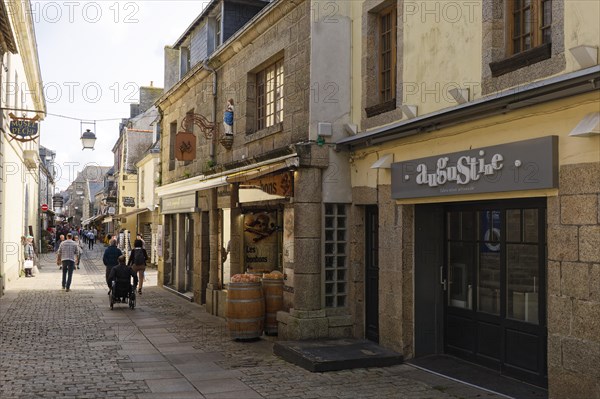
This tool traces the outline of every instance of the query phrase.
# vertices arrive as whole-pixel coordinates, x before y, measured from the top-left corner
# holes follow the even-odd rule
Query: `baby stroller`
[[[110,309],[113,310],[114,303],[128,303],[130,309],[134,310],[136,302],[135,287],[131,284],[129,280],[124,281],[112,281],[112,284],[110,296]]]

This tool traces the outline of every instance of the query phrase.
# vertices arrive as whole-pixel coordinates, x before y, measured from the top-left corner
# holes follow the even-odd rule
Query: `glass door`
[[[545,221],[545,200],[522,200],[454,205],[446,207],[445,263],[443,272],[445,291],[445,326],[444,343],[446,352],[503,372],[542,386],[546,384],[546,337],[545,266],[546,262]]]

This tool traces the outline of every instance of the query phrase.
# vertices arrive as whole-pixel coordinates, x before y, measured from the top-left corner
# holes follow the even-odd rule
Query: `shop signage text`
[[[189,194],[181,195],[161,199],[161,214],[178,213],[194,212],[197,206],[196,197],[196,193]]]
[[[38,124],[39,116],[36,115],[34,118],[20,118],[11,113],[8,113],[11,119],[9,127],[9,132],[12,138],[18,141],[22,142],[26,142],[31,141],[37,139],[39,131],[39,122]]]
[[[478,180],[483,176],[492,176],[503,167],[503,156],[500,154],[494,154],[489,163],[485,163],[485,151],[479,151],[480,158],[467,156],[463,156],[459,158],[455,166],[449,166],[450,157],[442,157],[437,160],[435,172],[429,173],[427,164],[422,163],[417,166],[417,170],[416,183],[420,185],[427,185],[430,187],[436,187],[451,182],[461,185],[465,185]]]
[[[397,199],[420,198],[440,196],[557,188],[558,182],[558,139],[555,135],[547,137],[476,149],[401,162],[392,164],[392,198]]]
[[[293,196],[292,172],[283,173],[274,175],[266,176],[248,181],[246,184],[256,186],[264,192],[268,194],[281,196],[284,197],[289,197]]]

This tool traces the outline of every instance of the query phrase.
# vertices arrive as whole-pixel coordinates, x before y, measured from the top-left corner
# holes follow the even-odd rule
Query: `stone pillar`
[[[243,247],[243,221],[241,208],[235,206],[239,203],[239,189],[237,184],[231,191],[231,200],[232,204],[231,213],[231,241],[229,257],[230,261],[231,274],[237,274],[244,273],[244,262],[243,258],[244,254]]]
[[[548,199],[548,274],[547,278],[548,296],[547,310],[548,336],[548,363],[549,397],[565,399],[574,398],[596,398],[600,389],[600,305],[600,163],[592,163],[560,166],[559,195]]]
[[[322,211],[321,170],[317,168],[302,168],[295,172],[294,189],[294,262],[285,262],[284,267],[288,269],[293,269],[293,306],[288,313],[280,311],[278,315],[279,327],[279,335],[281,339],[316,339],[328,336],[328,322],[325,311],[322,306],[322,262],[321,247]]]

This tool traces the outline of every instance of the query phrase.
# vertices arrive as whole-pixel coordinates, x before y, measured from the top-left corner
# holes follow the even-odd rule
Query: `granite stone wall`
[[[561,166],[560,171],[559,196],[548,199],[548,365],[550,398],[600,398],[600,204],[600,162]]]

